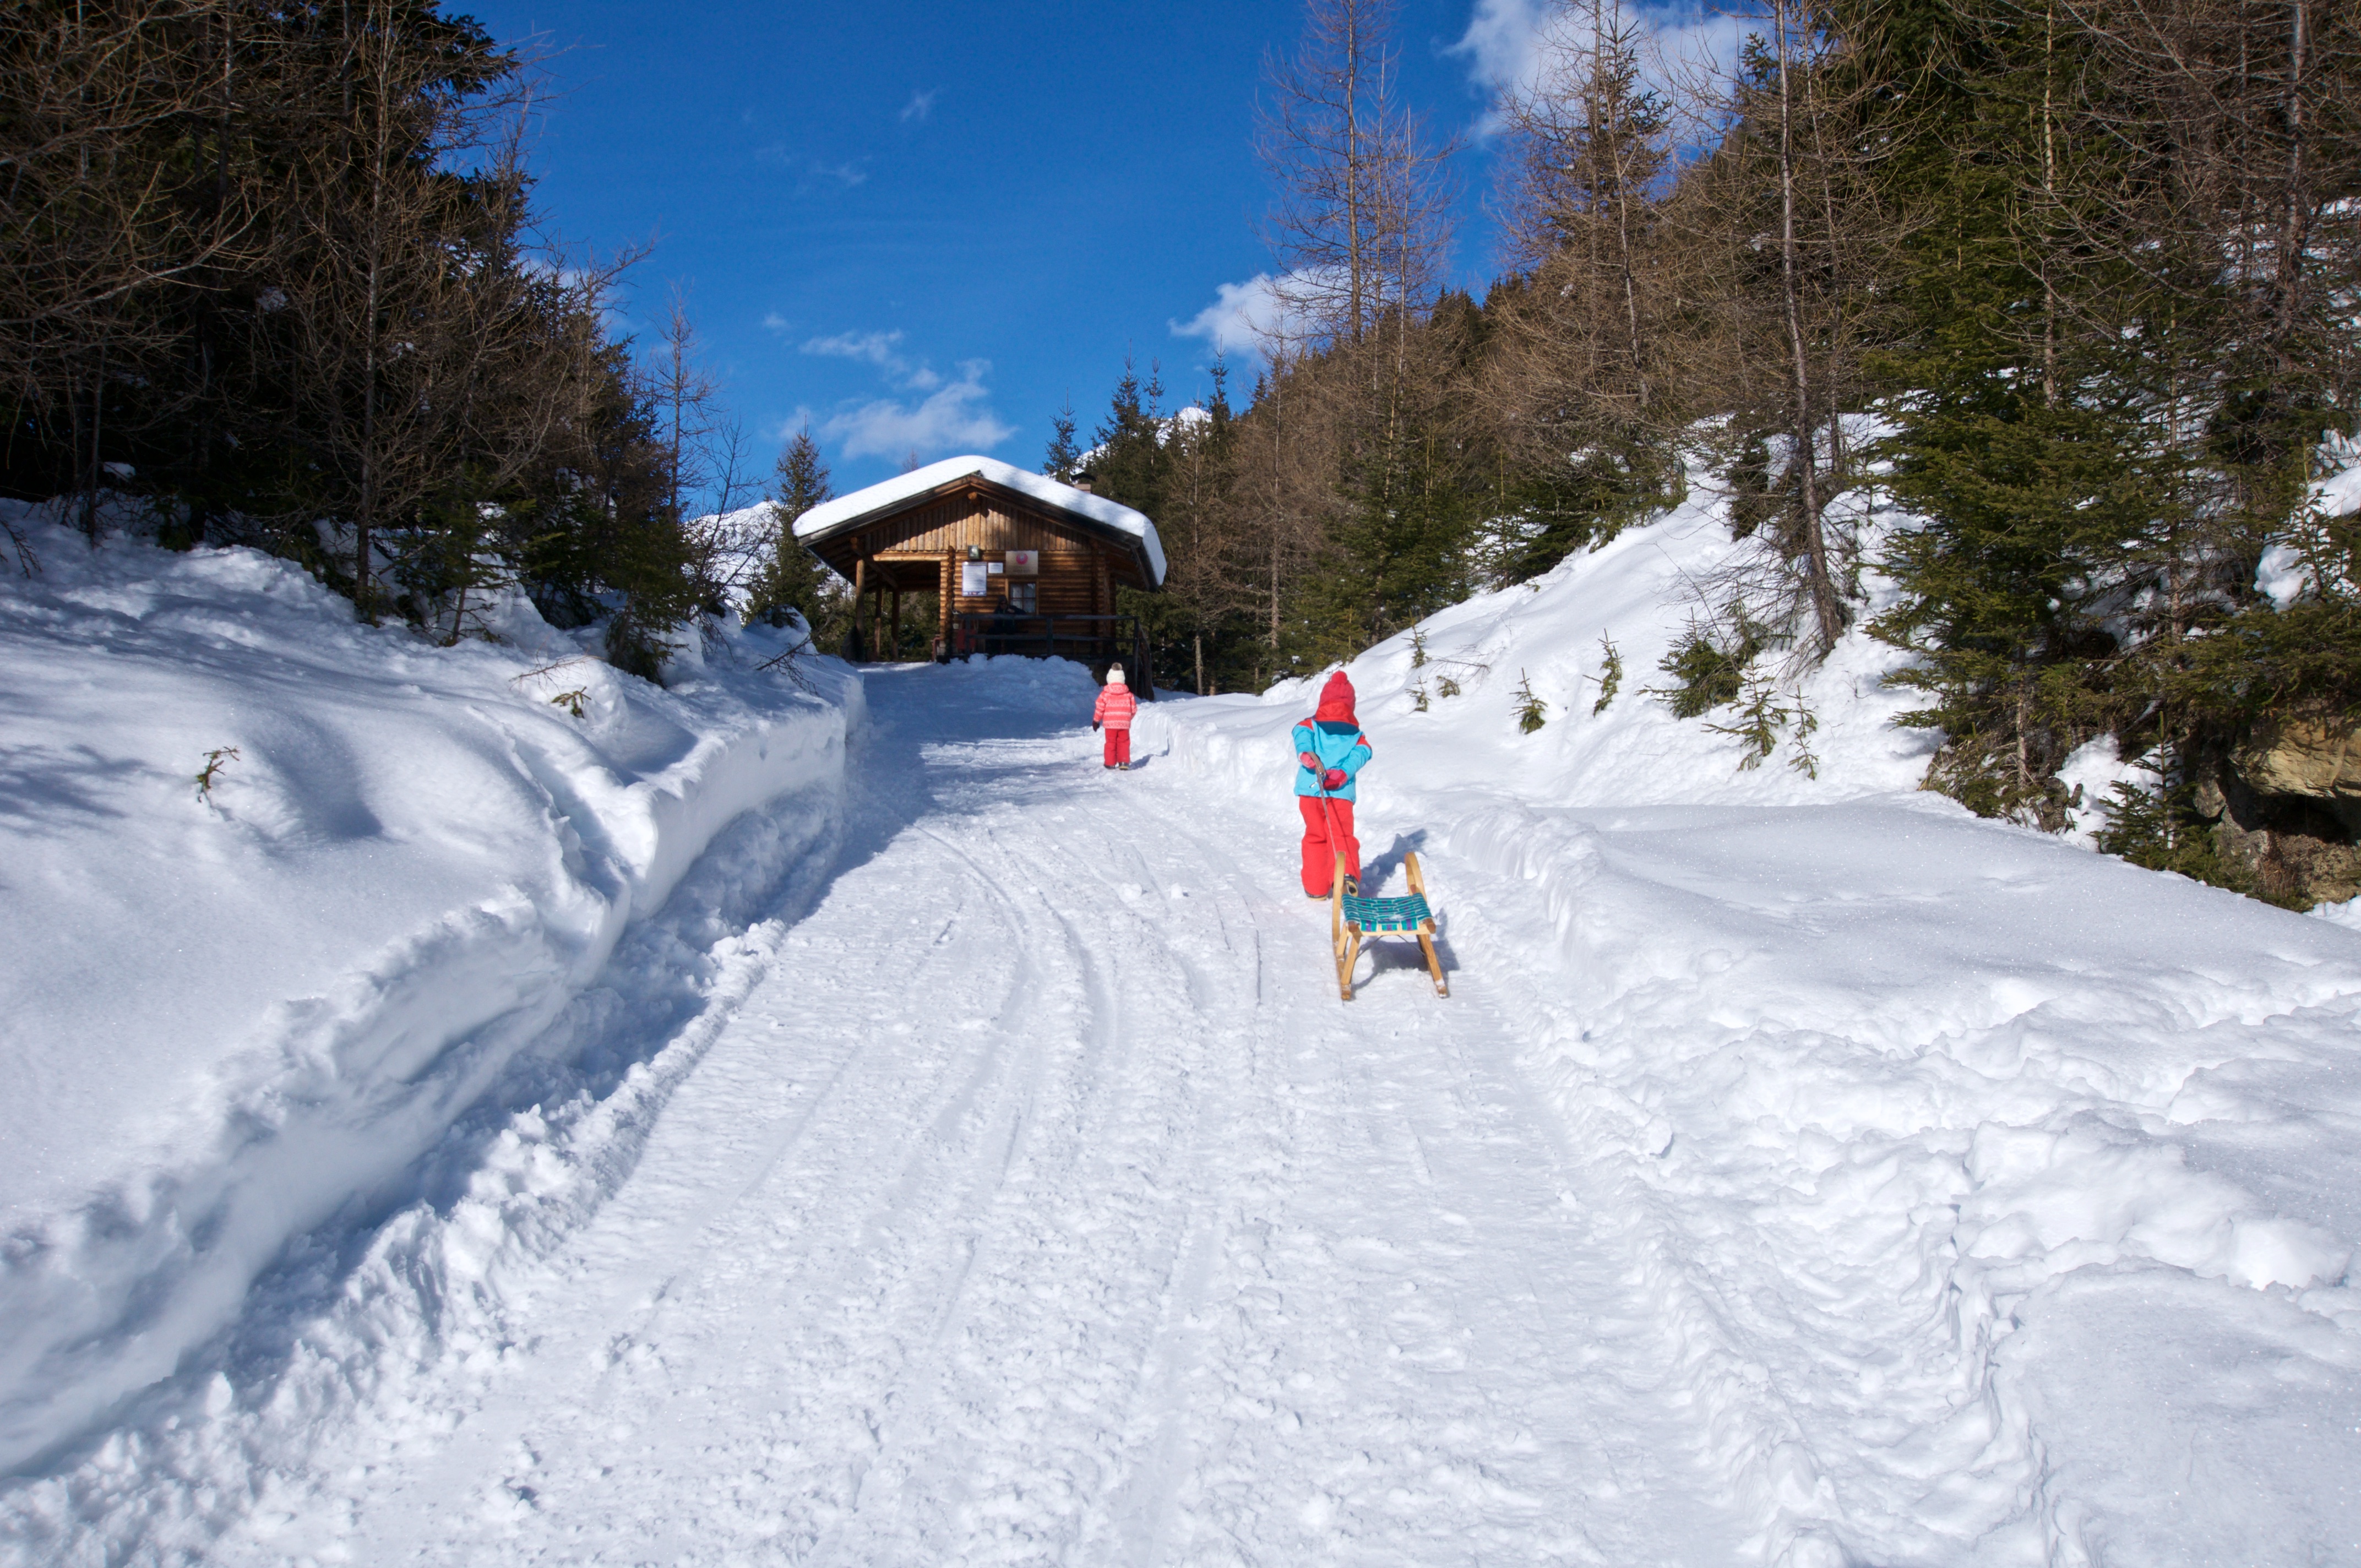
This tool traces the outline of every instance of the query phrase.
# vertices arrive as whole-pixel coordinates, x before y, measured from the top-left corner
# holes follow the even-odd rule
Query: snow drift
[[[20,508],[45,570],[0,582],[0,1069],[12,1087],[0,1113],[0,1466],[15,1467],[72,1436],[236,1318],[253,1279],[298,1235],[397,1179],[522,1058],[571,1048],[553,1022],[602,972],[625,932],[661,906],[713,836],[751,808],[798,793],[814,825],[831,819],[861,701],[859,681],[831,661],[811,662],[809,688],[756,667],[791,635],[754,627],[683,650],[670,691],[618,674],[512,598],[495,620],[501,641],[434,649],[404,631],[357,625],[348,607],[291,565],[241,548],[172,554],[116,536],[97,549]]]
[[[1701,483],[1681,509],[1527,585],[1461,604],[1348,664],[1376,755],[1361,780],[1361,837],[1373,882],[1419,849],[1442,913],[1445,947],[1530,1015],[1529,1069],[1547,1090],[1597,1199],[1611,1203],[1710,1440],[1702,1463],[1724,1476],[1765,1561],[1791,1563],[2324,1562],[2360,1551],[2361,1297],[2349,1272],[2361,1223],[2360,945],[2354,932],[1972,816],[1916,788],[1934,738],[1893,727],[1907,699],[1880,684],[1899,655],[1855,630],[1800,689],[1817,729],[1792,720],[1771,756],[1745,770],[1739,744],[1649,695],[1697,596],[1731,553],[1724,500]],[[1264,695],[1166,702],[1143,712],[1137,741],[1228,794],[1284,803],[1293,763],[1284,730],[1309,710],[1318,675]],[[1620,693],[1598,713],[1609,641],[1623,662]],[[1540,730],[1521,729],[1519,683],[1548,705]]]

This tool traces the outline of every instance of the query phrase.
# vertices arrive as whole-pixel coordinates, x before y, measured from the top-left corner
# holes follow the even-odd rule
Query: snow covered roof
[[[973,477],[1140,541],[1155,583],[1160,585],[1166,574],[1166,561],[1154,523],[1145,514],[1110,499],[983,455],[966,455],[944,459],[827,502],[802,514],[793,525],[794,536],[807,544],[840,534],[864,521]]]

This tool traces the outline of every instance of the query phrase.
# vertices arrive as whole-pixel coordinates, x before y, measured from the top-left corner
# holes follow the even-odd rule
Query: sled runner
[[[1345,857],[1337,856],[1332,891],[1332,939],[1342,1000],[1354,1000],[1353,975],[1364,937],[1383,934],[1416,935],[1438,995],[1447,997],[1448,990],[1433,942],[1434,924],[1416,853],[1409,850],[1404,857],[1410,896],[1401,897],[1366,897],[1348,891]]]

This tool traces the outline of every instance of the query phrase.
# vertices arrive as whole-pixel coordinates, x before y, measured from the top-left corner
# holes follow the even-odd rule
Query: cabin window
[[[1038,584],[1031,582],[1010,582],[1007,586],[1007,597],[1010,609],[1016,613],[1030,615],[1038,613]]]

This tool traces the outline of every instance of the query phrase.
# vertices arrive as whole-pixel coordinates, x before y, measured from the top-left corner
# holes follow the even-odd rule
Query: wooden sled
[[[1332,941],[1342,1000],[1354,1000],[1353,975],[1364,937],[1383,934],[1414,934],[1422,950],[1437,995],[1448,997],[1448,991],[1433,940],[1435,928],[1416,853],[1409,850],[1404,857],[1410,896],[1388,898],[1360,896],[1345,893],[1346,872],[1343,855],[1337,856],[1332,885]]]

